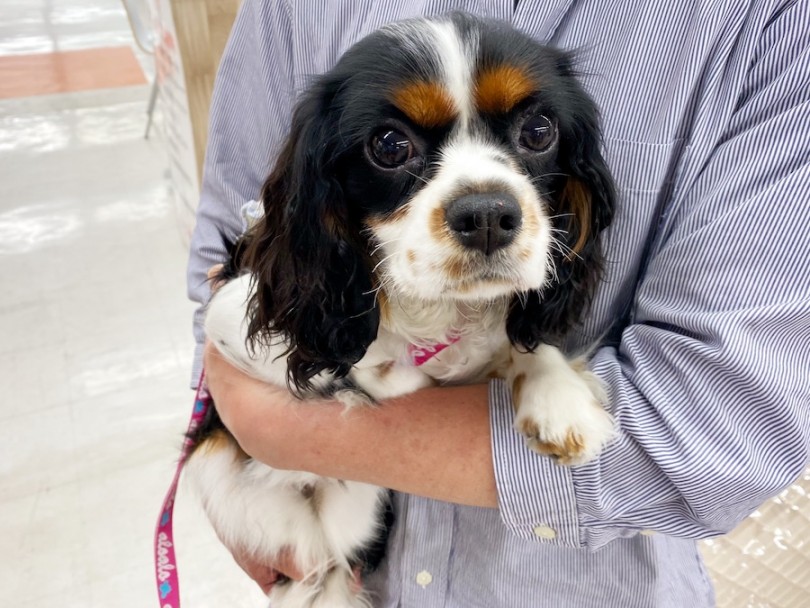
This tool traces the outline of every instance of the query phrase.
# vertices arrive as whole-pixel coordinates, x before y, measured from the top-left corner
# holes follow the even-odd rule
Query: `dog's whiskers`
[[[567,257],[576,257],[581,260],[581,256],[571,248],[567,245],[558,239],[552,238],[552,244],[559,252],[563,254]]]
[[[571,177],[570,174],[558,172],[550,172],[552,173],[547,173],[530,178],[530,181],[534,182],[539,180],[548,178],[553,177]]]
[[[418,179],[426,184],[430,183],[427,179],[423,177],[406,170],[405,172],[415,178]]]
[[[372,272],[372,273],[376,273],[376,272],[380,266],[390,259],[395,256],[397,252],[394,252],[383,258],[373,267]]]

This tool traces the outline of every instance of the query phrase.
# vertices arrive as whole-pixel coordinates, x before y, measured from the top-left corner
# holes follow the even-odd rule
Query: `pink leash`
[[[161,608],[180,608],[179,580],[174,546],[173,529],[173,510],[179,481],[183,467],[194,445],[189,437],[201,424],[211,404],[211,398],[206,387],[203,371],[201,375],[187,432],[173,480],[164,499],[155,532],[154,543],[154,554],[157,590]],[[457,342],[461,337],[450,335],[447,343],[439,343],[419,346],[412,344],[408,347],[408,353],[414,366],[421,366],[448,347]]]
[[[154,543],[154,553],[157,590],[161,608],[180,608],[179,581],[174,547],[173,528],[173,511],[178,484],[183,466],[194,445],[193,441],[189,437],[201,424],[211,404],[211,398],[204,383],[204,371],[200,378],[188,427],[187,435],[184,442],[173,480],[164,499],[155,532]]]

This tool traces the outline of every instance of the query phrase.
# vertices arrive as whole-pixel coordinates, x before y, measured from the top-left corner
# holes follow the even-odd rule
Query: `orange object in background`
[[[142,69],[130,47],[122,46],[38,54],[0,56],[0,99],[23,97],[138,85],[143,85],[147,82]]]

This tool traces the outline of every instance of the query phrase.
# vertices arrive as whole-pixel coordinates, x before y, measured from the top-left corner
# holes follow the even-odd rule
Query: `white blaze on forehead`
[[[468,40],[463,40],[452,21],[427,22],[431,32],[432,44],[442,72],[441,77],[458,109],[462,124],[466,123],[474,111],[473,94],[473,73],[478,47],[477,36],[471,31]]]
[[[427,20],[419,19],[390,24],[382,28],[394,36],[417,57],[423,56],[427,50],[433,57],[440,71],[437,77],[446,89],[463,123],[471,116],[474,110],[473,74],[478,48],[478,37],[474,30],[470,31],[466,40],[462,39],[452,20]]]
[[[439,170],[436,180],[448,180],[455,184],[462,182],[472,185],[499,182],[508,184],[514,188],[516,194],[523,196],[530,196],[532,191],[530,184],[503,149],[463,130],[457,130],[440,150]]]

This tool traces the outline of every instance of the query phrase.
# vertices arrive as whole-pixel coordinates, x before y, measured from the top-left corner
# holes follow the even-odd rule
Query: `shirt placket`
[[[403,548],[400,608],[444,608],[447,599],[449,560],[451,552],[454,526],[454,507],[450,504],[410,496],[405,525],[407,532]]]

